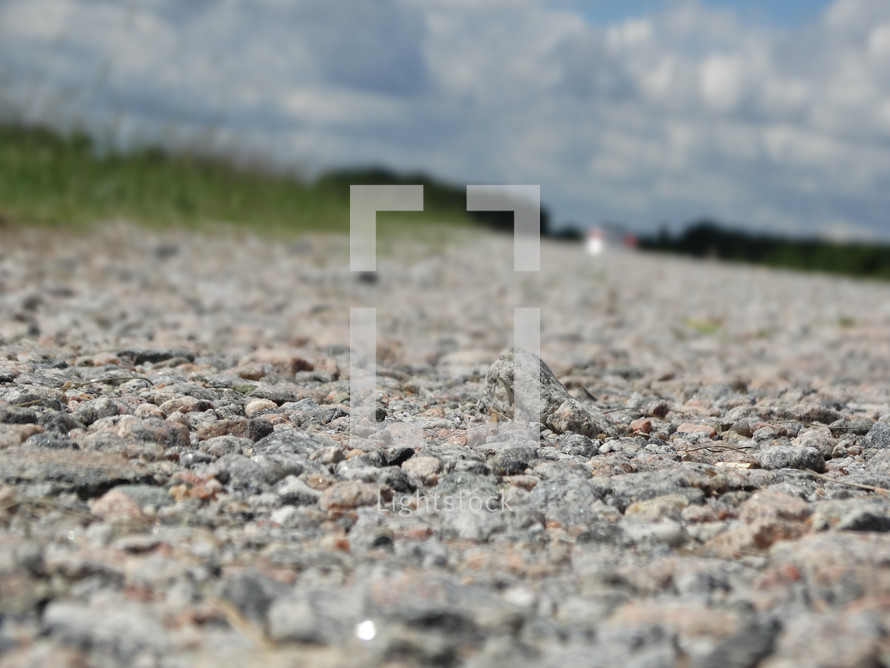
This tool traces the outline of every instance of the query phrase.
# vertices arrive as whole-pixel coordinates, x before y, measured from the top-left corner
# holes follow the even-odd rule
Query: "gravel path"
[[[0,666],[325,666],[364,665],[792,667],[889,665],[890,650],[890,285],[630,254],[589,259],[580,246],[544,243],[540,274],[513,274],[511,239],[463,232],[442,249],[401,240],[383,245],[377,282],[349,274],[346,238],[317,237],[274,241],[224,234],[154,233],[118,225],[79,235],[6,231],[0,251]],[[378,421],[350,439],[349,312],[351,306],[377,307]],[[512,398],[523,380],[515,358],[538,365],[538,358],[510,351],[514,306],[540,307],[543,404],[539,423],[514,424]]]

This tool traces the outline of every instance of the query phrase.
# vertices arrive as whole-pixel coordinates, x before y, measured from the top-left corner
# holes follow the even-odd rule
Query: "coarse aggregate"
[[[160,231],[113,223],[82,232],[4,231],[0,255],[0,666],[512,666],[865,667],[890,665],[890,284],[615,251],[591,258],[580,245],[543,241],[540,272],[515,273],[511,237],[465,230],[438,244],[391,237],[380,243],[376,276],[350,273],[347,238],[329,235],[269,239],[235,231]],[[376,307],[377,384],[372,422],[353,430],[350,414],[350,308]],[[540,355],[512,347],[515,309],[540,308]],[[532,367],[541,371],[540,415],[521,421],[513,409]]]

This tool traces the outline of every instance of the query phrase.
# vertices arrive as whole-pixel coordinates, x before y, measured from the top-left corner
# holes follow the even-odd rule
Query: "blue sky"
[[[844,238],[890,238],[890,2],[886,0],[587,0],[264,0],[119,2],[115,0],[3,0],[0,4],[0,113],[16,113],[33,121],[88,126],[123,146],[150,141],[206,146],[217,151],[247,153],[311,172],[334,166],[381,164],[399,169],[426,171],[460,184],[537,184],[556,221],[571,221],[584,226],[611,219],[644,231],[705,216],[756,230]]]
[[[725,8],[752,19],[767,22],[781,28],[793,29],[815,20],[830,3],[826,0],[709,0],[705,3],[715,8]],[[600,25],[606,25],[632,18],[648,15],[654,12],[663,10],[670,4],[664,0],[582,0],[576,3],[581,12],[593,23]],[[567,0],[567,5],[571,6],[573,0]]]

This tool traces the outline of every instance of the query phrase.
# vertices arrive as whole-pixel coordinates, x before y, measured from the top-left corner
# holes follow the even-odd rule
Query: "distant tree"
[[[890,279],[890,245],[874,243],[845,244],[816,238],[793,239],[779,235],[751,233],[726,227],[710,219],[700,219],[687,225],[681,233],[673,236],[664,225],[654,234],[641,236],[639,245],[642,249],[677,253],[698,257],[712,256],[724,260],[763,264],[770,266],[806,270],[812,270],[856,276]]]
[[[513,233],[515,219],[511,211],[466,211],[466,187],[457,185],[440,180],[422,172],[400,173],[383,166],[370,166],[338,169],[324,173],[317,181],[318,186],[342,192],[344,197],[348,197],[349,185],[424,185],[424,204],[431,209],[448,210],[465,213],[472,219],[494,230]],[[549,210],[542,204],[540,212],[540,227],[542,236],[548,236],[551,231],[551,219]]]

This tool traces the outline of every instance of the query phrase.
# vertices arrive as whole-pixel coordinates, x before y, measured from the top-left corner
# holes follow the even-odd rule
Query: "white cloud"
[[[459,182],[540,182],[543,198],[562,216],[591,223],[604,216],[643,225],[710,214],[719,219],[801,232],[849,228],[890,237],[887,221],[890,163],[890,4],[883,0],[834,0],[818,21],[791,31],[748,23],[730,10],[712,10],[697,0],[678,0],[660,11],[605,27],[588,24],[575,2],[535,0],[389,0],[343,5],[322,0],[233,0],[186,3],[168,0],[126,5],[108,0],[6,0],[0,10],[0,95],[31,112],[62,113],[106,120],[113,111],[153,128],[217,125],[276,154],[322,165],[376,162],[439,172]]]
[[[647,19],[636,19],[634,20],[628,20],[610,27],[606,33],[606,43],[610,50],[615,51],[630,48],[638,48],[648,42],[652,36],[652,25]]]
[[[0,25],[14,26],[16,37],[53,42],[62,35],[73,17],[76,7],[63,0],[46,0],[40,3],[8,3],[0,8]]]
[[[717,112],[733,112],[741,100],[743,93],[743,65],[737,58],[720,55],[713,55],[706,58],[701,67],[701,84],[704,101],[709,108]]]

